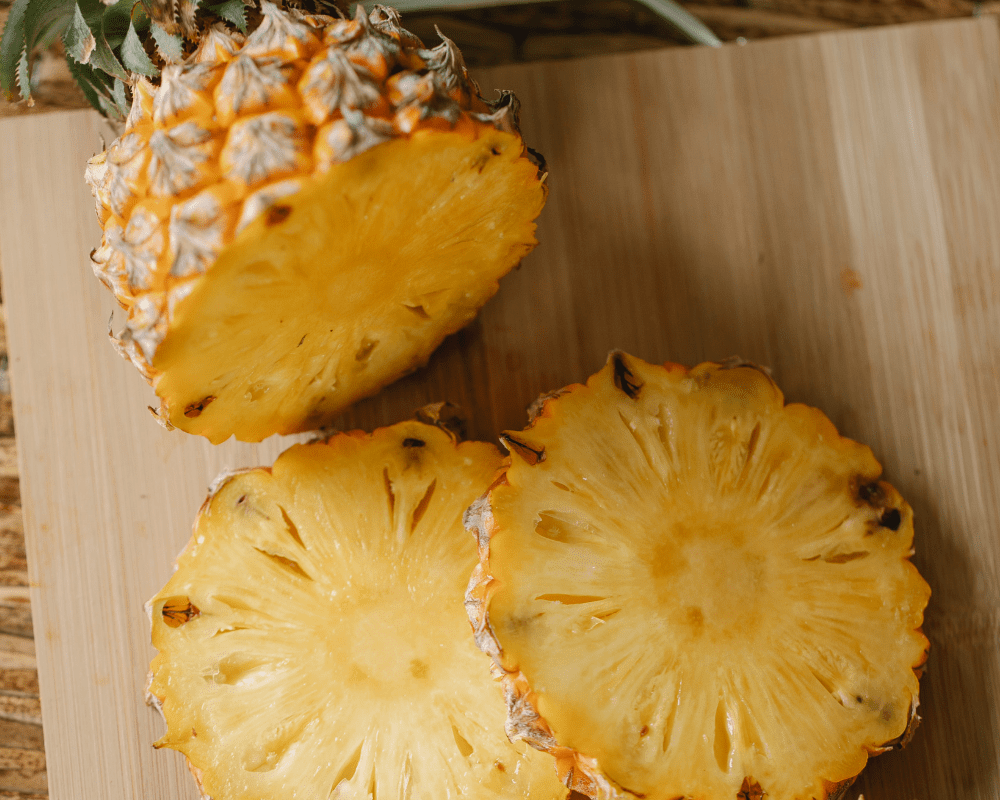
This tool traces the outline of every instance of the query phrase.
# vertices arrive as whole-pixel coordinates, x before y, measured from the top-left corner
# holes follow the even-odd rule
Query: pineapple
[[[881,468],[868,448],[840,436],[821,411],[785,402],[769,375],[745,363],[654,366],[616,352],[591,380],[541,400],[528,430],[503,436],[511,454],[507,468],[467,514],[466,525],[478,535],[480,560],[467,590],[466,604],[480,646],[503,673],[508,709],[508,734],[555,755],[566,785],[596,798],[800,800],[841,796],[871,756],[906,743],[917,721],[918,679],[929,646],[920,628],[930,589],[910,562],[913,531],[911,507],[880,477]]]
[[[111,337],[118,351],[136,366],[161,400],[156,415],[164,425],[203,435],[216,444],[232,436],[246,442],[320,427],[351,404],[423,364],[442,339],[467,324],[498,288],[498,281],[535,246],[534,223],[546,199],[546,184],[539,157],[527,150],[518,132],[518,101],[506,92],[493,104],[483,101],[455,45],[446,38],[431,50],[402,28],[396,11],[381,6],[348,19],[290,9],[262,0],[247,36],[189,0],[153,3],[141,37],[135,24],[145,8],[136,0],[123,0],[102,12],[97,0],[54,0],[56,6],[85,15],[68,23],[64,37],[74,70],[112,70],[114,88],[92,97],[109,114],[132,96],[122,136],[90,161],[86,171],[103,231],[102,243],[91,255],[94,270],[128,314],[124,329]],[[103,38],[116,21],[129,29],[119,43],[120,63]],[[242,0],[205,7],[241,23]]]
[[[151,664],[149,698],[167,720],[167,734],[156,744],[184,753],[204,795],[218,800],[281,800],[285,798],[496,798],[552,800],[566,796],[550,757],[504,736],[504,699],[486,657],[476,648],[462,604],[462,591],[476,560],[476,542],[462,529],[462,512],[491,480],[502,459],[494,446],[481,443],[458,443],[438,426],[411,420],[367,435],[355,432],[285,451],[270,469],[253,469],[222,479],[203,506],[174,576],[149,604],[153,642],[159,652]]]

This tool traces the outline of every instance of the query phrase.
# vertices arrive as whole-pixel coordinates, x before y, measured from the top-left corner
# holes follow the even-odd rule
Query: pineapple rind
[[[503,731],[504,707],[500,686],[489,676],[489,661],[474,647],[458,597],[476,557],[474,544],[461,527],[462,512],[494,475],[501,457],[492,445],[458,442],[444,429],[421,422],[406,422],[368,435],[357,432],[337,435],[325,443],[295,446],[278,458],[273,468],[244,471],[221,482],[203,507],[173,577],[150,603],[155,656],[148,691],[167,722],[167,732],[157,745],[184,753],[204,795],[220,800],[278,800],[295,797],[366,797],[377,785],[378,795],[438,799],[442,793],[480,798],[562,797],[565,793],[547,756],[508,741]]]
[[[772,798],[824,797],[839,791],[861,771],[869,755],[903,744],[917,722],[918,672],[926,656],[927,642],[919,629],[929,590],[911,563],[912,511],[890,485],[877,481],[881,469],[869,449],[843,438],[819,411],[788,404],[768,376],[739,364],[733,369],[707,364],[688,370],[673,364],[655,368],[623,354],[613,354],[606,368],[583,386],[574,386],[542,405],[526,432],[509,435],[510,465],[465,518],[479,543],[480,560],[467,589],[466,606],[480,645],[503,673],[508,706],[508,732],[554,754],[566,785],[600,799],[632,792],[656,799],[679,796],[732,798],[745,778],[759,780]],[[612,543],[584,563],[567,556],[599,541],[600,518],[634,526],[654,488],[647,476],[656,474],[674,490],[705,494],[707,473],[718,505],[724,505],[751,476],[746,440],[754,441],[749,450],[786,460],[764,480],[758,505],[796,536],[814,529],[809,550],[799,546],[798,562],[864,593],[882,608],[879,624],[891,623],[897,648],[881,680],[871,684],[872,697],[887,699],[855,725],[843,722],[852,701],[819,670],[802,682],[790,665],[786,677],[758,677],[770,691],[784,683],[820,703],[815,713],[773,705],[762,710],[784,720],[792,739],[763,738],[776,762],[784,758],[785,777],[768,773],[767,762],[742,751],[739,737],[755,734],[752,714],[739,693],[702,700],[701,726],[680,714],[651,721],[670,733],[662,756],[650,757],[650,737],[598,713],[636,694],[604,695],[599,676],[579,671],[569,703],[578,709],[567,717],[565,689],[553,689],[562,671],[569,675],[595,651],[604,672],[645,686],[637,668],[607,662],[658,649],[657,618],[599,602],[600,578],[591,580],[585,564],[600,564],[611,585],[627,587],[633,576],[604,566],[618,558]],[[679,397],[707,393],[705,424],[660,408],[663,448],[651,447],[635,414],[656,401],[664,384]],[[733,665],[724,654],[735,649],[726,638],[702,647],[693,641],[675,656],[681,674],[745,672],[755,674],[753,654]],[[579,638],[578,647],[540,656],[541,642],[555,641],[574,616],[567,609],[617,618],[623,633],[602,651],[600,641],[614,625],[600,625]],[[842,743],[832,745],[837,755],[811,757],[815,774],[803,775],[794,740],[835,735],[829,719],[840,719]],[[823,484],[836,485],[847,518],[827,534],[817,528]],[[721,423],[748,410],[763,427],[740,442],[737,427]],[[793,485],[812,451],[826,454],[815,479]],[[724,748],[699,754],[697,742],[721,730],[729,772],[723,769]],[[879,558],[887,577],[857,584],[861,568]],[[845,543],[862,537],[871,552],[865,556],[836,548],[837,532]],[[781,499],[792,487],[803,496],[800,505],[783,516]],[[580,596],[550,604],[559,611],[538,610],[545,597]],[[683,763],[678,769],[655,766],[669,759],[672,750]],[[600,745],[603,736],[622,744],[618,751]],[[827,637],[832,643],[843,633],[828,625]],[[636,459],[647,477],[628,472]],[[830,604],[818,595],[809,601],[824,608]],[[612,433],[623,422],[632,435]],[[663,464],[673,458],[673,478]],[[776,425],[787,438],[771,437]],[[570,510],[578,522],[566,528]],[[541,524],[543,535],[527,533]],[[592,705],[596,718],[583,713]]]
[[[545,201],[545,183],[518,135],[518,102],[506,92],[493,104],[483,101],[455,45],[443,36],[440,46],[429,50],[400,26],[397,12],[380,6],[351,20],[300,14],[263,0],[261,25],[246,38],[213,28],[186,62],[165,66],[158,86],[139,76],[134,81],[132,106],[123,135],[89,162],[85,176],[93,191],[104,236],[92,257],[94,271],[129,315],[124,329],[112,339],[119,354],[133,362],[161,399],[158,415],[165,426],[201,432],[217,443],[232,434],[245,441],[321,426],[353,402],[421,365],[445,336],[463,326],[496,290],[496,282],[535,246],[533,222]],[[419,237],[445,269],[461,233],[473,232],[462,257],[480,269],[442,276],[436,289],[461,298],[454,309],[440,302],[436,311],[409,297],[430,319],[392,320],[398,353],[379,372],[374,364],[360,377],[345,369],[297,403],[287,404],[274,427],[252,421],[263,414],[233,412],[228,432],[197,417],[217,395],[177,396],[159,383],[173,365],[159,351],[173,339],[177,310],[214,279],[218,262],[275,227],[286,229],[287,239],[303,235],[303,223],[285,219],[292,208],[298,218],[310,211],[301,195],[326,196],[357,176],[359,169],[339,169],[360,157],[410,144],[424,155],[439,144],[458,159],[432,165],[450,174],[469,169],[468,152],[450,145],[456,135],[481,148],[495,135],[503,158],[482,158],[479,183],[466,181],[466,193],[450,197],[450,206],[423,232],[421,226],[438,197],[424,197],[425,207],[409,208],[399,178],[432,166],[416,161],[387,164],[380,187],[378,156],[367,160],[365,181],[371,193],[346,213],[359,231],[323,244],[338,270],[359,254],[353,281],[363,286],[368,278],[363,245],[377,253],[383,240],[407,241]],[[205,384],[238,373],[240,362],[259,374],[269,367],[251,352],[230,354],[199,380]],[[365,232],[366,206],[372,202],[399,207],[391,225]],[[479,191],[491,199],[475,208],[480,226],[471,232],[464,219]],[[344,360],[360,352],[355,341],[340,342]],[[399,283],[408,282],[407,265],[397,261]],[[337,313],[334,307],[317,324],[317,332]],[[257,331],[258,341],[272,338],[272,329]],[[312,297],[301,288],[298,297],[308,305]],[[316,234],[329,220],[318,214]],[[347,328],[363,326],[368,311]],[[296,357],[294,341],[284,354]],[[256,264],[244,264],[252,278]]]
[[[535,168],[521,156],[521,143],[515,136],[491,128],[462,132],[421,131],[409,139],[390,142],[335,167],[324,177],[282,201],[286,221],[269,228],[263,218],[249,225],[218,258],[207,281],[200,281],[174,309],[170,329],[156,352],[154,387],[165,400],[161,413],[170,423],[219,443],[234,432],[239,439],[255,441],[275,432],[286,434],[317,427],[345,407],[383,387],[390,379],[422,365],[445,336],[465,326],[497,288],[499,279],[533,247],[530,221],[541,207],[509,202],[512,197],[526,198],[537,191]],[[400,198],[391,204],[352,214],[382,190]],[[475,220],[455,230],[453,204],[462,202]],[[413,229],[393,230],[395,216],[412,216],[421,221]],[[326,240],[347,240],[344,251],[330,253]],[[193,418],[189,409],[206,397],[215,398]],[[238,358],[248,363],[236,374],[231,367]],[[502,238],[494,237],[494,224],[506,231]],[[363,244],[350,242],[356,234]]]

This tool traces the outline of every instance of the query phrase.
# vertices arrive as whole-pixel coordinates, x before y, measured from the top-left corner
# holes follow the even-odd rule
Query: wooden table
[[[1000,166],[1000,39],[995,21],[983,19],[785,39],[717,50],[689,49],[495,69],[482,82],[516,88],[524,102],[525,137],[549,158],[552,192],[539,229],[541,244],[470,327],[446,342],[425,369],[357,407],[342,424],[367,428],[400,419],[428,400],[451,399],[470,411],[472,436],[493,439],[500,429],[522,427],[525,407],[539,393],[588,376],[615,346],[650,360],[693,362],[738,354],[771,367],[789,399],[820,406],[845,434],[870,444],[918,515],[915,562],[935,590],[924,626],[933,648],[921,695],[924,723],[908,749],[876,759],[852,790],[870,800],[997,800],[1000,796]],[[86,257],[99,238],[81,167],[107,133],[94,113],[73,112],[0,121],[0,256],[6,309],[50,796],[61,800],[194,798],[195,789],[178,756],[149,748],[163,725],[141,699],[151,649],[142,604],[164,581],[211,479],[222,467],[269,462],[288,442],[218,446],[157,428],[145,410],[152,393],[105,341],[112,300],[90,273]],[[0,777],[12,773],[0,749]]]

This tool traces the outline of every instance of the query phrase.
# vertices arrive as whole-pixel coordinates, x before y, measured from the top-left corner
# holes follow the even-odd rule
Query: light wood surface
[[[924,722],[908,749],[876,758],[851,792],[872,800],[998,800],[1000,791],[1000,244],[1000,40],[995,20],[977,20],[834,34],[710,50],[679,50],[495,70],[482,81],[520,92],[526,139],[549,158],[552,193],[538,232],[541,243],[470,328],[448,340],[425,369],[354,409],[341,423],[368,428],[407,416],[424,402],[448,398],[469,410],[472,436],[493,439],[501,429],[523,427],[525,408],[538,393],[587,377],[616,346],[649,360],[700,361],[738,354],[771,367],[789,399],[820,406],[846,434],[870,444],[917,513],[916,563],[934,590],[925,628],[933,647],[922,691]],[[194,438],[161,430],[145,411],[152,393],[105,341],[113,300],[92,276],[85,256],[99,237],[81,168],[107,132],[90,111],[0,121],[0,242],[49,784],[56,800],[195,798],[180,757],[150,749],[163,726],[141,697],[151,651],[142,603],[164,583],[210,481],[221,468],[270,462],[288,442],[212,447]]]

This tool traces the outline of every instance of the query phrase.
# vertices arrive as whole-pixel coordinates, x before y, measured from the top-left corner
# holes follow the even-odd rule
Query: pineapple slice
[[[506,739],[502,690],[490,674],[490,661],[476,648],[462,604],[462,591],[476,559],[475,543],[462,528],[462,512],[494,475],[501,459],[493,445],[456,442],[440,427],[414,420],[368,434],[337,434],[327,442],[291,447],[268,469],[248,470],[226,479],[205,502],[174,576],[149,604],[153,642],[159,651],[152,664],[148,695],[167,721],[167,734],[156,744],[185,754],[204,794],[217,800],[260,800],[348,798],[560,798],[566,796],[550,757]]]
[[[868,448],[842,437],[821,411],[785,402],[771,378],[748,364],[655,367],[617,352],[599,374],[544,400],[528,430],[504,435],[511,455],[507,470],[468,512],[466,524],[478,534],[481,562],[470,581],[466,602],[480,645],[504,672],[511,734],[555,755],[566,785],[597,798],[785,800],[838,797],[871,756],[906,742],[917,720],[918,676],[929,645],[920,628],[930,590],[911,562],[912,510],[891,486],[879,480],[881,468]]]
[[[127,323],[112,341],[155,388],[160,422],[220,442],[232,436],[246,442],[320,427],[355,402],[423,364],[444,337],[466,325],[497,290],[499,280],[536,245],[534,221],[546,200],[546,185],[538,157],[526,150],[518,131],[518,102],[510,92],[487,104],[450,39],[429,50],[400,26],[397,12],[380,6],[351,20],[301,14],[262,0],[259,25],[247,37],[213,26],[185,61],[165,66],[157,85],[137,76],[125,132],[106,151],[92,158],[87,171],[104,236],[91,258],[95,272],[127,312]]]

